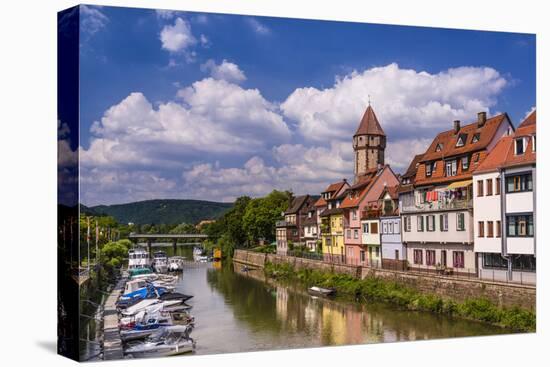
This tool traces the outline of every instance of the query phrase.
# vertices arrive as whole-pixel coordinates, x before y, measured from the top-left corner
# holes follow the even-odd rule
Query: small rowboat
[[[327,297],[335,295],[336,291],[335,289],[329,288],[324,288],[315,286],[308,288],[308,292],[313,295]]]

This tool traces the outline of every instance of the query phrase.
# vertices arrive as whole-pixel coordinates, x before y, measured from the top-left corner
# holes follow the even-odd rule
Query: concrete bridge
[[[203,240],[208,239],[208,235],[204,234],[144,234],[130,233],[128,238],[136,243],[141,239],[145,240],[149,253],[151,253],[151,248],[154,241],[163,240],[167,240],[172,243],[173,248],[175,253],[177,245],[177,239],[192,239]],[[180,243],[179,246],[194,246],[198,243]]]

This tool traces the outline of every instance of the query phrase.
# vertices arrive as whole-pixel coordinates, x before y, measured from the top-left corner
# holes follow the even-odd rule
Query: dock
[[[123,359],[123,353],[122,342],[118,325],[119,321],[116,307],[116,303],[125,285],[128,273],[124,272],[105,302],[104,311],[104,319],[103,330],[104,338],[103,345],[104,349],[103,358],[105,360]]]

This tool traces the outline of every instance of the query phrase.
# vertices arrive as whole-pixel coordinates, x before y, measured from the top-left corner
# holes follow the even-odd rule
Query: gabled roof
[[[366,110],[362,118],[358,128],[354,136],[361,135],[378,135],[385,136],[385,133],[380,125],[372,107],[369,105]]]
[[[475,170],[475,173],[491,172],[505,167],[509,167],[527,164],[532,164],[536,162],[536,153],[533,149],[533,141],[532,136],[536,134],[536,111],[534,111],[520,124],[513,135],[501,138],[497,144],[489,154],[482,164]],[[524,149],[524,153],[520,155],[515,154],[515,140],[521,137],[527,137],[527,145]]]
[[[396,200],[398,199],[398,191],[399,185],[394,185],[396,186],[386,186],[384,190],[382,192],[380,196],[380,198],[382,198],[388,193],[391,199]]]
[[[289,208],[285,211],[285,214],[294,214],[298,212],[306,202],[309,196],[310,195],[301,195],[303,196],[298,196],[293,199],[291,204]]]
[[[455,133],[454,129],[449,130],[439,133],[432,142],[430,146],[424,154],[420,162],[423,162],[442,159],[486,149],[494,137],[499,127],[509,117],[504,113],[487,119],[482,127],[478,127],[477,121],[461,127],[459,131]],[[456,146],[458,140],[461,136],[465,138],[463,146]],[[479,134],[477,142],[471,142],[475,134]],[[439,144],[441,149],[436,149]]]
[[[322,193],[333,193],[333,197],[329,200],[334,200],[335,198],[334,194],[335,195],[345,187],[343,186],[349,185],[346,179],[342,179],[344,180],[334,183],[330,184]],[[315,207],[322,207],[327,205],[327,201],[321,196],[314,204]]]
[[[414,157],[406,171],[401,177],[404,178],[414,178],[416,175],[417,170],[419,162],[420,162],[423,156],[423,154],[418,154],[414,156]]]
[[[363,198],[375,184],[382,173],[386,168],[392,172],[389,165],[383,165],[381,169],[376,169],[364,176],[363,175],[364,179],[360,181],[351,187],[346,191],[347,194],[345,199],[342,201],[341,206],[343,208],[350,208],[357,207]]]

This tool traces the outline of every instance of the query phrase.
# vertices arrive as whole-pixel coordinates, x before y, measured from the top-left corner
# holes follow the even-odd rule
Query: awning
[[[459,181],[451,183],[447,188],[450,189],[454,189],[459,188],[466,187],[471,184],[472,184],[472,180],[465,180],[463,181]]]

